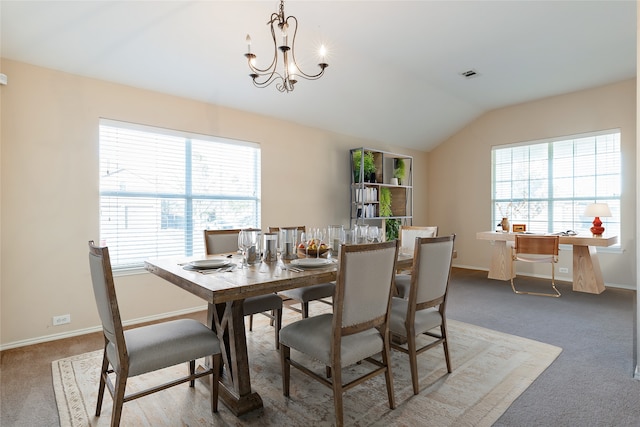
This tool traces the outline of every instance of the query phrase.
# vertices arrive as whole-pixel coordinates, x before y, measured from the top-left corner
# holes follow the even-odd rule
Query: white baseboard
[[[31,345],[77,336],[84,335],[90,333],[98,332],[102,330],[102,326],[95,326],[87,328],[74,330],[61,333],[43,336],[30,339],[12,342],[0,346],[0,351]],[[207,310],[207,305],[199,307],[195,307],[151,316],[124,321],[122,326],[128,326],[153,321],[161,320],[167,318],[188,314],[205,310]]]

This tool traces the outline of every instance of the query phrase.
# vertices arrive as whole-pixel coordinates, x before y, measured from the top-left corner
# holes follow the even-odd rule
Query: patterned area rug
[[[348,391],[344,397],[345,424],[355,426],[491,426],[519,395],[552,363],[562,350],[558,347],[456,321],[449,319],[448,324],[453,373],[447,374],[441,345],[418,356],[421,394],[413,396],[408,359],[404,353],[392,351],[392,369],[396,402],[396,410],[389,410],[384,377],[379,376]],[[274,349],[274,333],[264,316],[254,316],[254,332],[247,332],[252,385],[263,399],[264,408],[237,418],[220,402],[218,414],[210,413],[209,390],[205,381],[198,381],[193,389],[184,384],[124,404],[121,426],[239,426],[250,425],[307,426],[330,425],[335,424],[332,391],[293,368],[291,372],[291,395],[286,399],[282,394],[281,371],[278,352]],[[52,373],[61,426],[109,426],[112,402],[106,390],[101,417],[94,417],[102,351],[95,351],[52,362]],[[187,364],[129,379],[127,391],[164,381],[166,375],[179,376],[165,371],[187,370]],[[344,378],[370,365],[366,363],[345,370]],[[285,310],[286,323],[300,315]],[[324,372],[324,367],[316,364],[317,372]]]

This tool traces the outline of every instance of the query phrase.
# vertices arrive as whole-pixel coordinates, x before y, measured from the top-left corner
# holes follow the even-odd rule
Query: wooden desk
[[[217,331],[222,346],[224,361],[227,369],[220,383],[220,398],[233,413],[238,416],[262,407],[263,403],[259,394],[251,389],[250,375],[243,310],[243,300],[248,297],[260,295],[327,282],[335,281],[337,276],[337,264],[333,263],[326,267],[309,269],[297,274],[283,268],[282,262],[262,263],[251,266],[247,269],[236,269],[234,271],[206,274],[183,269],[184,264],[192,260],[221,257],[219,254],[189,258],[169,258],[149,260],[145,262],[145,269],[154,274],[207,301],[208,305],[208,326]],[[397,265],[404,268],[410,268],[412,264],[411,256],[399,255]],[[234,254],[232,262],[239,263],[241,258]]]
[[[606,247],[616,244],[618,240],[617,236],[594,237],[590,235],[577,235],[575,236],[559,236],[559,244],[573,245],[573,290],[583,292],[598,294],[602,293],[605,289],[601,270],[595,247]],[[477,239],[494,241],[494,245],[488,278],[507,281],[511,279],[511,248],[507,246],[507,241],[515,241],[515,233],[486,231],[477,233]]]

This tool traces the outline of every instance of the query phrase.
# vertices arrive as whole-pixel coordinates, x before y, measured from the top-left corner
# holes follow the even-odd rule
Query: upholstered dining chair
[[[436,237],[438,232],[438,226],[413,226],[403,225],[400,229],[400,252],[413,253],[416,239],[418,237]],[[395,285],[397,292],[397,296],[403,298],[407,298],[409,293],[409,289],[411,281],[411,276],[409,271],[397,272]]]
[[[296,288],[279,292],[279,294],[287,298],[300,302],[301,306],[300,310],[290,306],[291,309],[301,313],[303,318],[309,317],[309,303],[312,301],[318,301],[327,304],[331,304],[331,302],[326,301],[326,298],[333,298],[335,287],[335,282],[329,282],[298,288]],[[269,227],[269,232],[278,232],[281,227]],[[306,232],[306,226],[297,226],[298,232]]]
[[[277,350],[279,347],[279,334],[282,323],[282,311],[283,305],[282,298],[273,292],[269,294],[256,296],[246,298],[243,303],[243,312],[244,316],[249,316],[249,330],[252,331],[254,314],[262,314],[271,319],[270,323],[275,328],[275,345]],[[207,255],[217,254],[237,251],[238,247],[238,235],[241,229],[226,229],[224,230],[204,230],[205,250]]]
[[[394,297],[392,301],[390,325],[391,336],[400,337],[405,344],[399,344],[392,341],[392,348],[408,354],[414,394],[419,394],[419,383],[417,365],[417,355],[442,343],[448,372],[453,372],[449,355],[445,312],[452,261],[455,235],[427,238],[417,238],[414,250],[413,272],[411,276],[411,284],[407,298]],[[423,335],[431,337],[428,343],[419,348],[417,338]],[[439,327],[439,333],[432,330]]]
[[[335,298],[333,312],[299,320],[284,327],[280,334],[283,390],[285,397],[290,395],[290,367],[293,366],[323,384],[333,389],[336,424],[342,427],[344,415],[342,396],[344,392],[376,375],[385,374],[389,405],[392,410],[395,406],[390,360],[389,316],[393,281],[399,244],[397,240],[387,242],[356,245],[342,245],[337,276]],[[374,364],[374,369],[343,385],[341,369],[364,360]],[[291,358],[291,348],[301,352],[325,364],[329,379]],[[381,361],[371,357],[381,353]]]
[[[91,276],[95,298],[102,325],[105,343],[96,408],[96,416],[100,416],[105,386],[109,391],[113,399],[111,426],[119,426],[124,403],[188,381],[193,388],[196,378],[211,375],[211,411],[217,413],[219,372],[221,367],[221,347],[216,333],[201,323],[193,319],[180,319],[131,329],[123,330],[115,289],[108,248],[96,246],[93,241],[89,241],[89,260]],[[140,391],[125,395],[127,382],[129,378],[179,364],[189,362],[189,374],[184,377]],[[209,369],[196,373],[195,360],[204,357],[213,357]],[[115,385],[111,379],[115,374]]]
[[[512,249],[511,276],[511,286],[514,293],[519,294],[525,294],[541,296],[560,297],[561,294],[556,287],[555,282],[555,265],[558,261],[559,247],[559,236],[533,235],[521,235],[519,234],[515,236],[515,244]],[[515,266],[516,261],[520,261],[530,263],[549,263],[551,266],[551,286],[554,292],[553,293],[533,292],[521,291],[516,289],[514,284]]]

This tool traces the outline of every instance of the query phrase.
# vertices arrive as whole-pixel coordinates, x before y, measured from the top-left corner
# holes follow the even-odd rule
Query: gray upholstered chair
[[[285,297],[301,303],[301,309],[290,307],[292,310],[300,312],[303,318],[309,317],[309,302],[313,301],[317,301],[328,304],[332,304],[324,299],[333,297],[335,290],[335,282],[328,282],[304,287],[296,288],[279,292],[279,294]],[[269,227],[269,232],[278,232],[281,227]],[[305,226],[298,226],[298,232],[305,232],[306,228]]]
[[[409,358],[414,394],[419,394],[419,385],[417,367],[417,355],[441,343],[443,344],[446,363],[448,372],[452,372],[448,346],[445,311],[452,260],[455,235],[432,238],[416,238],[413,269],[410,286],[407,298],[394,297],[392,301],[390,327],[392,336],[400,337],[402,342],[406,341],[406,347],[392,341],[392,348],[408,354]],[[424,346],[418,348],[417,337],[423,335],[433,337]],[[432,330],[439,327],[441,332],[437,333]]]
[[[254,314],[263,314],[271,319],[271,325],[275,327],[275,345],[277,350],[279,347],[279,334],[282,322],[282,299],[274,292],[269,294],[246,298],[243,303],[243,312],[245,316],[249,316],[249,330],[252,331]],[[232,252],[236,252],[238,248],[238,239],[239,229],[227,229],[223,230],[204,230],[205,248],[206,254],[208,255]]]
[[[342,245],[337,279],[333,314],[323,314],[302,319],[284,327],[280,334],[283,389],[284,396],[290,396],[290,367],[293,366],[325,385],[333,389],[336,422],[338,426],[343,425],[343,392],[378,374],[385,373],[389,405],[392,410],[395,406],[390,360],[390,338],[388,324],[398,248],[398,240],[388,242],[356,245]],[[343,385],[341,369],[364,360],[371,362],[376,367],[362,376]],[[292,348],[317,360],[326,366],[329,379],[296,361],[291,358]],[[370,357],[382,353],[382,361]]]
[[[525,294],[541,296],[560,297],[561,295],[555,284],[555,265],[558,261],[559,249],[559,236],[555,235],[553,236],[515,235],[515,244],[512,249],[511,276],[511,286],[514,293],[519,294]],[[549,263],[551,267],[551,285],[553,293],[534,292],[517,290],[514,284],[515,270],[515,261],[520,261],[530,263]]]
[[[406,253],[413,253],[414,251],[415,241],[417,237],[436,237],[438,232],[438,226],[405,226],[400,227],[400,251]],[[401,298],[407,298],[411,280],[410,272],[399,272],[396,276],[395,284],[397,291],[397,296]]]
[[[96,410],[96,417],[100,414],[106,385],[113,399],[111,426],[119,426],[123,404],[128,401],[186,382],[190,382],[190,387],[194,386],[196,378],[211,374],[211,411],[217,413],[218,397],[218,383],[221,364],[221,347],[216,333],[201,323],[193,319],[182,319],[123,330],[115,290],[108,248],[95,246],[93,241],[89,241],[89,263],[95,299],[102,324],[105,343]],[[189,375],[151,388],[126,395],[125,392],[128,378],[183,363],[189,361]],[[197,374],[195,368],[195,360],[204,357],[211,357],[209,368]],[[115,385],[111,379],[115,374]]]

